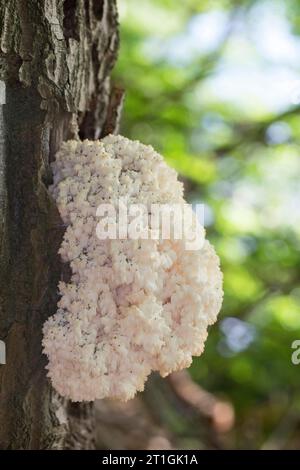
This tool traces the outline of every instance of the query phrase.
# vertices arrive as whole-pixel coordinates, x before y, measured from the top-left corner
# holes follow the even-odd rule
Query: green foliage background
[[[208,390],[232,403],[236,413],[236,423],[228,438],[227,446],[237,448],[298,448],[300,436],[300,367],[291,363],[292,342],[300,337],[300,156],[299,151],[300,129],[298,89],[292,86],[293,77],[300,77],[300,3],[295,0],[282,1],[176,0],[122,0],[119,6],[121,13],[121,50],[114,80],[126,89],[126,99],[121,132],[128,137],[152,144],[180,174],[186,185],[186,198],[191,201],[206,202],[207,233],[221,258],[224,280],[225,299],[218,323],[211,328],[203,356],[195,359],[190,371],[194,379]],[[271,28],[258,27],[264,15]],[[207,46],[212,30],[218,40]],[[210,26],[211,17],[220,19]]]

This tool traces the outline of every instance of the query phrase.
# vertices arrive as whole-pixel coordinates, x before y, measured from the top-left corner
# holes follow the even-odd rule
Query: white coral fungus
[[[54,387],[60,394],[74,401],[90,401],[106,397],[127,400],[143,389],[146,380],[151,371],[158,371],[163,376],[190,365],[193,357],[202,353],[207,335],[207,326],[215,322],[222,302],[222,279],[218,258],[209,242],[205,240],[203,227],[199,228],[203,240],[202,247],[195,251],[186,250],[184,240],[133,240],[129,239],[99,240],[96,235],[96,226],[100,219],[96,217],[96,209],[102,202],[115,204],[121,199],[129,203],[184,203],[182,184],[177,181],[177,175],[151,147],[123,137],[111,135],[100,141],[71,141],[64,143],[53,164],[54,182],[50,190],[57,204],[62,220],[68,225],[60,250],[60,254],[64,262],[69,262],[73,274],[69,283],[60,282],[59,287],[61,297],[56,314],[48,319],[44,326],[43,346],[49,360],[48,373]]]

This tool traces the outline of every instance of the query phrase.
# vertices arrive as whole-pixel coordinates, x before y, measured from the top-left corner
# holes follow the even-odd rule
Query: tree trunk
[[[93,404],[71,404],[54,393],[46,376],[45,368],[46,360],[41,351],[42,327],[45,320],[56,311],[58,280],[64,275],[57,252],[64,230],[56,208],[47,191],[47,185],[52,182],[49,166],[61,141],[77,136],[95,138],[114,128],[115,105],[110,106],[110,73],[115,61],[118,44],[116,0],[0,0],[0,141],[0,340],[5,342],[7,356],[5,365],[0,365],[0,449],[94,448]]]

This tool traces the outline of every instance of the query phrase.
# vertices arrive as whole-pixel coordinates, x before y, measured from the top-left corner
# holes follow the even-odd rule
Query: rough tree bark
[[[46,318],[56,312],[57,284],[62,274],[57,250],[62,238],[63,228],[56,209],[47,191],[47,185],[52,181],[49,165],[62,140],[76,136],[96,138],[115,126],[111,122],[115,104],[110,106],[110,73],[115,61],[118,45],[116,0],[0,0],[0,93],[2,100],[0,107],[0,339],[6,341],[7,363],[0,366],[0,449],[90,448],[94,446],[93,406],[65,403],[53,392],[45,373],[46,360],[41,351],[42,325]],[[119,95],[114,92],[113,101]]]

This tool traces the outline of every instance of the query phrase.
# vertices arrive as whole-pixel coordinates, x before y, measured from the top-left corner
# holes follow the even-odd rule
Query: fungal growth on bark
[[[67,227],[60,250],[63,261],[71,264],[72,276],[69,283],[60,282],[59,288],[61,296],[56,314],[49,318],[44,326],[43,346],[49,360],[48,373],[54,387],[60,394],[74,401],[90,401],[106,397],[127,400],[143,389],[145,382],[151,371],[157,371],[163,376],[190,365],[193,355],[198,356],[202,353],[209,325],[215,322],[222,303],[222,276],[217,255],[205,236],[204,229],[196,222],[202,243],[196,250],[186,250],[186,238],[152,239],[102,239],[97,236],[97,208],[102,204],[118,205],[143,204],[150,208],[152,204],[184,204],[182,183],[177,180],[177,175],[151,147],[123,137],[111,135],[100,141],[71,141],[64,143],[53,164],[54,181],[50,191],[56,202],[62,219]]]

